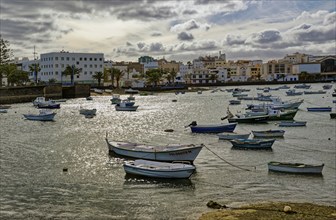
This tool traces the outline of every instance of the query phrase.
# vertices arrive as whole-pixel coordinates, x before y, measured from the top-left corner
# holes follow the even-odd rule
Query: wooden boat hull
[[[60,104],[56,103],[58,104],[38,104],[37,107],[41,109],[59,109],[60,108]]]
[[[322,169],[323,171],[324,164],[318,165],[312,165],[296,163],[289,163],[273,162],[269,162],[268,165],[268,169],[269,171],[278,172],[288,173],[303,174],[322,174]]]
[[[229,132],[233,132],[237,124],[238,123],[229,123],[229,124],[211,125],[202,125],[190,126],[192,132],[195,133],[216,133]]]
[[[228,118],[229,123],[236,123],[234,122],[241,123],[266,123],[269,118],[269,116],[257,116],[253,117],[239,118]]]
[[[51,113],[53,114],[43,115],[39,115],[27,114],[23,114],[24,117],[29,120],[44,121],[53,121],[54,119],[54,115],[55,117],[56,113]]]
[[[284,130],[269,130],[267,131],[252,131],[252,135],[253,133],[254,137],[259,138],[270,138],[279,137],[283,137],[285,132]]]
[[[273,144],[275,141],[275,139],[264,141],[257,140],[251,139],[239,139],[235,140],[230,140],[231,143],[233,148],[253,149],[271,149]]]
[[[124,107],[116,105],[115,107],[116,111],[136,111],[139,106],[128,106]]]
[[[218,133],[218,138],[221,140],[226,140],[241,139],[247,139],[250,135],[250,133],[246,134],[242,134],[226,133],[220,133],[219,135]]]
[[[306,111],[313,112],[331,112],[332,108],[333,107],[311,107],[306,109],[308,110]]]
[[[306,126],[306,122],[293,121],[291,122],[281,122],[279,123],[279,127],[299,127]]]
[[[185,179],[190,177],[194,172],[196,168],[192,165],[184,164],[169,163],[163,162],[147,161],[149,162],[147,165],[145,160],[137,160],[133,162],[125,162],[123,166],[126,173],[128,174],[137,175],[155,178],[176,179]]]
[[[283,112],[285,113],[280,113],[280,115],[269,115],[269,119],[267,119],[271,121],[282,120],[292,120],[295,116],[297,112],[297,110],[292,110],[294,111]]]
[[[203,144],[199,145],[187,145],[165,146],[151,146],[141,145],[124,142],[110,142],[106,139],[107,144],[110,151],[118,155],[131,158],[143,159],[157,161],[173,162],[174,161],[188,161],[193,162],[196,158],[203,147]]]

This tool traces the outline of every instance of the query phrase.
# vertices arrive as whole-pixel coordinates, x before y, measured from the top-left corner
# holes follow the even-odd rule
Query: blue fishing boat
[[[50,100],[44,103],[39,103],[37,106],[37,108],[50,109],[58,109],[60,108],[60,104]]]
[[[196,121],[193,121],[192,123],[188,125],[193,133],[216,133],[229,132],[233,132],[237,124],[237,123],[220,124],[204,125],[198,125]]]
[[[271,149],[272,146],[275,141],[275,139],[268,140],[250,139],[236,139],[232,140],[228,140],[231,142],[233,148],[237,148],[254,149]]]
[[[307,110],[311,112],[331,112],[332,108],[333,107],[308,107]]]

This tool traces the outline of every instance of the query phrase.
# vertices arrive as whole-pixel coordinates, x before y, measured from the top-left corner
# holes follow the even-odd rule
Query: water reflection
[[[153,178],[147,177],[129,174],[125,174],[125,177],[124,186],[143,186],[144,184],[151,185],[155,185],[159,187],[178,188],[186,188],[195,189],[195,186],[191,179],[171,179]]]

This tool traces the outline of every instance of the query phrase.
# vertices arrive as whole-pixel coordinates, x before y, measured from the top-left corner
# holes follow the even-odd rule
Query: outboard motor
[[[192,121],[193,122],[188,125],[189,126],[196,126],[197,124],[197,122],[196,121]]]

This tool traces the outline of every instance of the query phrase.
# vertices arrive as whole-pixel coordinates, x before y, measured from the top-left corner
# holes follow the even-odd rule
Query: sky
[[[156,59],[164,58],[168,61],[172,60],[181,61],[185,63],[201,56],[216,56],[220,52],[225,53],[228,60],[249,59],[266,61],[273,59],[280,59],[289,54],[297,52],[315,55],[336,55],[336,0],[250,0],[239,1],[226,0],[93,0],[0,0],[0,33],[3,39],[8,40],[15,57],[34,59],[34,45],[38,57],[42,53],[65,51],[87,53],[104,53],[105,60],[137,62],[140,56],[151,56]]]

